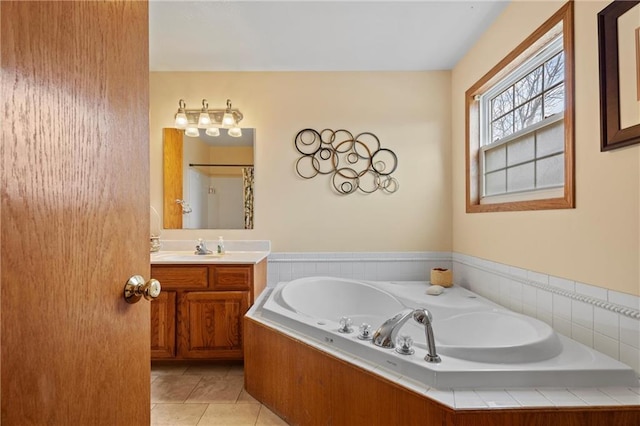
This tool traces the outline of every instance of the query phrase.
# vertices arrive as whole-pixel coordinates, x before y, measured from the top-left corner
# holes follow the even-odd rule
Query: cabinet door
[[[164,359],[176,357],[176,335],[175,331],[176,313],[176,292],[172,291],[162,291],[158,298],[151,301],[151,359]]]
[[[243,291],[230,291],[226,292],[185,292],[180,295],[178,318],[178,355],[185,358],[232,359],[242,359],[243,355],[242,338],[243,317],[249,307],[249,292]]]

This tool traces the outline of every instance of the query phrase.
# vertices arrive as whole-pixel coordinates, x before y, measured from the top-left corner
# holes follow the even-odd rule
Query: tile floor
[[[204,363],[194,364],[170,364],[154,363],[151,368],[151,425],[184,426],[234,425],[269,426],[287,425],[288,424],[244,391],[243,384],[244,379],[242,364],[208,364]]]

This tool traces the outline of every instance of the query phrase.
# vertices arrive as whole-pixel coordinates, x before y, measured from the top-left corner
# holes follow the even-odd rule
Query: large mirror
[[[254,185],[254,129],[246,128],[241,129],[241,136],[230,136],[226,129],[220,129],[220,136],[208,136],[202,128],[198,137],[190,137],[185,135],[183,130],[172,128],[164,128],[163,133],[163,223],[165,229],[253,229],[254,203],[253,191]]]

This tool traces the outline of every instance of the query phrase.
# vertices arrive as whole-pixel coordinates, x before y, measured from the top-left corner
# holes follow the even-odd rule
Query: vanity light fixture
[[[179,129],[185,129],[185,135],[193,137],[197,137],[198,128],[202,128],[207,129],[206,133],[211,136],[218,136],[220,133],[218,127],[226,128],[230,130],[231,136],[238,137],[242,134],[238,124],[243,118],[243,114],[237,109],[233,109],[230,99],[227,99],[227,103],[226,108],[214,109],[210,109],[206,99],[202,99],[202,108],[198,109],[188,109],[184,100],[180,98],[178,111],[175,116],[175,127]]]
[[[242,133],[241,128],[240,128],[236,126],[229,129],[228,130],[228,135],[232,137],[241,137],[242,135]]]

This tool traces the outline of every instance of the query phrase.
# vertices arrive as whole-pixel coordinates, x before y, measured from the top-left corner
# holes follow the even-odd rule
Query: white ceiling
[[[451,69],[506,6],[509,0],[433,1],[233,1],[177,1],[151,0],[149,7],[150,25],[150,71],[402,71]]]

